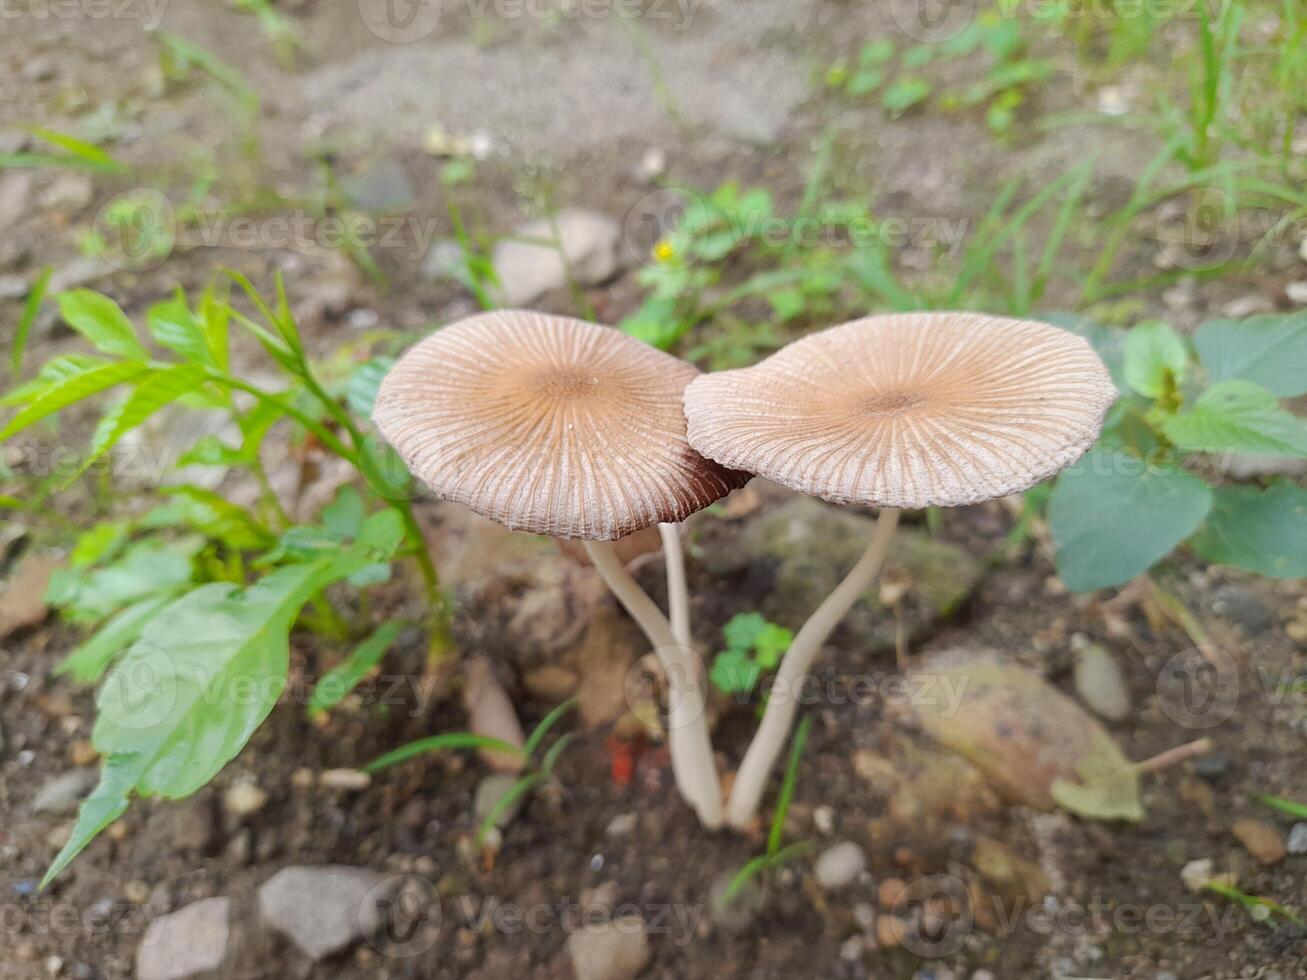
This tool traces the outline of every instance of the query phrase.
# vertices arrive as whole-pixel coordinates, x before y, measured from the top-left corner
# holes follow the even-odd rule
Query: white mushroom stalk
[[[702,376],[685,389],[688,441],[698,452],[728,468],[749,471],[831,502],[880,508],[880,517],[866,554],[799,631],[782,662],[758,734],[744,756],[727,807],[727,822],[741,830],[751,824],[790,729],[796,709],[795,694],[832,629],[873,583],[885,558],[901,509],[970,504],[1022,491],[1050,477],[1080,457],[1096,439],[1116,391],[1102,362],[1084,340],[1048,324],[963,313],[919,313],[864,318],[806,336],[752,367]]]

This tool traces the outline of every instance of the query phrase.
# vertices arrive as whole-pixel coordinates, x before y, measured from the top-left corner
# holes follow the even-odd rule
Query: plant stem
[[[727,806],[727,821],[735,829],[745,829],[755,816],[770,774],[785,744],[798,706],[795,695],[822,645],[843,617],[877,577],[885,558],[898,522],[899,509],[882,507],[869,545],[861,558],[797,633],[772,684],[771,694],[759,728],[742,761]]]
[[[439,659],[439,655],[448,649],[451,641],[450,630],[450,610],[433,561],[427,548],[425,539],[416,518],[410,500],[392,501],[394,507],[400,512],[407,534],[414,546],[413,554],[423,577],[429,605],[429,620],[431,631],[429,644],[431,659]]]
[[[625,569],[610,542],[585,541],[586,551],[604,581],[651,642],[667,676],[670,703],[667,735],[674,777],[681,794],[697,812],[702,823],[713,830],[722,824],[721,784],[714,761],[705,712],[706,681],[701,660],[692,648],[679,642],[667,618]]]
[[[677,524],[661,523],[659,527],[665,561],[668,587],[669,618],[672,631],[679,642],[686,647],[692,647],[692,635],[690,625],[689,602],[683,551]]]

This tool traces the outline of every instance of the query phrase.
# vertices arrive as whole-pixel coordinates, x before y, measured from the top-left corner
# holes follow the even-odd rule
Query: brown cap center
[[[873,416],[892,417],[907,413],[926,401],[925,395],[915,391],[890,390],[877,392],[860,400],[857,405],[857,409],[860,413]]]
[[[599,388],[599,378],[595,373],[576,368],[558,367],[542,371],[534,377],[533,384],[537,391],[546,396],[557,399],[568,399],[588,396],[596,393]]]

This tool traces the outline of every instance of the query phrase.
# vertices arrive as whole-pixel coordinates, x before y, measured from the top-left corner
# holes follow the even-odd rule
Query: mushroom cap
[[[754,366],[700,377],[687,388],[685,401],[690,443],[701,453],[725,466],[746,469],[795,489],[838,503],[911,508],[960,505],[1013,494],[1048,478],[1079,458],[1095,441],[1116,392],[1106,368],[1083,338],[1042,323],[955,312],[888,315],[859,319],[803,337]]]
[[[565,538],[614,539],[659,522],[677,522],[718,499],[749,479],[703,458],[688,445],[682,399],[685,386],[699,373],[696,368],[614,329],[575,319],[524,311],[497,311],[468,317],[434,333],[411,348],[382,380],[373,419],[413,472],[440,497],[462,503],[507,527]]]

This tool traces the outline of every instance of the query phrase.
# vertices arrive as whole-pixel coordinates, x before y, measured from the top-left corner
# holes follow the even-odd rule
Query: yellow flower
[[[667,262],[674,256],[674,249],[671,243],[665,239],[661,239],[655,244],[653,250],[653,256],[656,261],[661,262]]]

